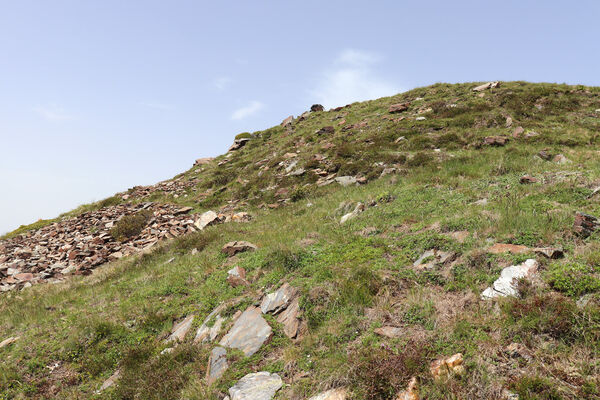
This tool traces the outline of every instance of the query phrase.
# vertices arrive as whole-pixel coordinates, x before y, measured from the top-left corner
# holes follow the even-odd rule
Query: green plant
[[[114,224],[110,231],[111,236],[118,241],[126,241],[140,234],[153,216],[152,210],[142,210],[133,214],[125,215]]]

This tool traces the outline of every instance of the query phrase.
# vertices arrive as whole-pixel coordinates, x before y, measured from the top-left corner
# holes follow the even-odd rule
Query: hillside
[[[137,187],[53,219],[22,227],[0,239],[0,399],[272,399],[600,399],[600,224],[594,216],[600,217],[600,88],[524,82],[479,83],[437,84],[376,100],[353,104],[327,111],[319,107],[263,131],[239,134],[226,155],[196,161],[190,170],[155,186]]]

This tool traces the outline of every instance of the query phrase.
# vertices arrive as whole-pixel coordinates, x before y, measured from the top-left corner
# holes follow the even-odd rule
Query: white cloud
[[[216,78],[213,83],[214,86],[219,90],[223,90],[230,86],[233,81],[234,80],[229,77],[224,76],[222,77]]]
[[[264,108],[264,104],[259,101],[252,101],[247,105],[236,110],[235,110],[231,116],[231,119],[235,120],[239,120],[254,115]]]
[[[32,109],[41,116],[46,119],[52,121],[64,121],[74,119],[74,116],[69,113],[61,107],[54,104],[50,104],[52,105],[34,107],[36,108]]]
[[[358,101],[373,99],[398,93],[402,90],[395,84],[379,77],[373,67],[382,61],[382,57],[374,53],[352,49],[347,49],[340,53],[329,68],[324,71],[315,88],[310,91],[311,96],[318,102],[329,108],[343,105]]]
[[[167,111],[168,110],[172,110],[176,108],[173,105],[161,103],[151,102],[141,102],[140,105],[150,108],[154,109]]]

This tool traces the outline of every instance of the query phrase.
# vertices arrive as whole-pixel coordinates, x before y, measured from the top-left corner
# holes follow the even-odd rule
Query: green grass
[[[412,376],[419,377],[423,399],[496,398],[506,388],[525,398],[570,399],[599,398],[600,307],[595,300],[580,308],[576,303],[581,295],[598,296],[599,235],[582,240],[571,233],[575,211],[600,215],[597,199],[587,197],[600,180],[597,141],[600,119],[589,117],[590,111],[600,107],[600,89],[562,85],[509,82],[480,96],[470,91],[474,84],[438,84],[382,99],[354,104],[338,112],[318,112],[293,123],[291,134],[278,126],[254,133],[245,147],[212,163],[180,174],[183,179],[198,179],[197,191],[188,191],[188,197],[155,193],[150,200],[192,206],[199,212],[231,202],[254,216],[252,222],[222,224],[164,244],[149,254],[128,257],[99,268],[89,277],[73,277],[60,284],[35,286],[24,291],[0,295],[0,339],[18,335],[22,339],[0,351],[0,399],[95,399],[163,398],[220,399],[237,380],[249,372],[264,370],[279,373],[289,385],[280,390],[278,399],[304,399],[330,387],[348,386],[356,399],[393,398]],[[210,347],[191,344],[192,335],[172,353],[160,355],[174,322],[193,313],[195,329],[219,303],[237,299],[222,315],[229,318],[286,281],[300,290],[300,304],[307,331],[299,341],[289,340],[273,317],[267,316],[275,335],[251,358],[229,351],[231,369],[209,388],[203,380]],[[503,267],[536,255],[490,255],[485,250],[492,242],[564,247],[566,258],[550,261],[540,258],[539,282],[521,287],[522,297],[494,302],[480,300],[480,292],[497,278]],[[238,254],[236,264],[245,268],[250,286],[233,288],[225,282],[230,265],[219,249],[231,240],[246,240],[259,246],[255,252]],[[432,360],[459,352],[465,356],[466,374],[441,384],[433,381],[427,369]],[[512,134],[504,125],[507,114],[515,120],[513,125],[541,133],[533,139],[513,139],[503,148],[481,147],[484,136]],[[313,168],[368,177],[367,185],[317,187]],[[524,366],[504,355],[503,349],[512,342],[524,343],[535,356],[517,380],[502,372]],[[455,261],[426,270],[413,269],[414,261],[431,248],[455,253]],[[302,177],[286,176],[279,165],[289,151],[297,153],[298,166],[308,169]],[[404,121],[394,122],[382,118],[391,103],[413,101]],[[364,212],[340,226],[340,202],[368,204]],[[543,149],[564,155],[573,162],[561,165],[533,157]],[[372,329],[385,325],[399,326],[405,333],[399,338],[378,337]],[[99,395],[94,392],[119,367],[123,377],[116,386]],[[367,120],[366,127],[343,131],[332,118],[343,113],[348,125]],[[116,197],[75,210],[60,218],[119,203]],[[524,173],[540,178],[540,184],[521,185],[519,179]],[[380,163],[396,167],[399,172],[377,180],[384,167]],[[414,111],[431,107],[425,121],[414,121]],[[291,200],[275,210],[258,205],[274,203],[283,197]],[[330,125],[336,128],[334,134],[317,136],[313,132]],[[468,231],[468,238],[461,242],[450,234],[456,231]],[[21,228],[4,239],[55,221]],[[366,228],[375,228],[372,235],[360,234]],[[281,187],[289,190],[287,195],[276,194]],[[61,365],[53,372],[46,366]]]

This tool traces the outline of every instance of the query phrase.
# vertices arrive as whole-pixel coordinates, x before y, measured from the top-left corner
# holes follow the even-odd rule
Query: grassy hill
[[[246,145],[193,168],[154,188],[135,188],[98,203],[81,207],[52,221],[41,221],[4,236],[5,241],[82,213],[124,203],[158,202],[192,207],[194,212],[223,209],[250,212],[251,222],[220,224],[163,243],[149,251],[100,266],[89,276],[75,276],[56,284],[42,284],[0,295],[0,339],[19,338],[0,349],[0,399],[222,399],[236,382],[252,371],[276,372],[284,382],[276,399],[307,399],[327,389],[345,387],[350,399],[394,399],[416,376],[421,399],[508,399],[511,393],[522,399],[600,399],[600,234],[583,237],[572,229],[577,211],[600,216],[597,189],[600,183],[600,88],[504,81],[497,87],[473,92],[477,84],[439,84],[376,100],[353,104],[335,110],[311,112],[285,126],[240,135]],[[195,331],[215,308],[225,302],[220,339],[235,322],[237,315],[279,288],[285,282],[298,290],[301,329],[297,338],[290,339],[276,315],[263,315],[273,332],[257,352],[249,356],[236,349],[227,349],[228,370],[210,386],[205,378],[210,353],[216,344],[193,343]],[[498,278],[504,268],[532,258],[539,263],[536,273],[518,283],[518,295],[484,300],[480,294]],[[429,370],[432,362],[461,352],[464,371],[436,380]],[[178,346],[166,341],[176,323],[193,314],[192,329]],[[257,249],[230,257],[221,250],[226,243],[241,240],[255,244]],[[247,284],[231,286],[227,273],[234,265],[245,269]],[[547,258],[538,248],[562,249],[561,258]],[[120,379],[102,392],[97,389],[118,370]],[[403,111],[389,113],[390,105],[408,103]],[[357,183],[344,186],[334,179],[342,177]],[[506,251],[494,251],[496,244],[507,244]],[[346,222],[340,219],[355,210]]]

